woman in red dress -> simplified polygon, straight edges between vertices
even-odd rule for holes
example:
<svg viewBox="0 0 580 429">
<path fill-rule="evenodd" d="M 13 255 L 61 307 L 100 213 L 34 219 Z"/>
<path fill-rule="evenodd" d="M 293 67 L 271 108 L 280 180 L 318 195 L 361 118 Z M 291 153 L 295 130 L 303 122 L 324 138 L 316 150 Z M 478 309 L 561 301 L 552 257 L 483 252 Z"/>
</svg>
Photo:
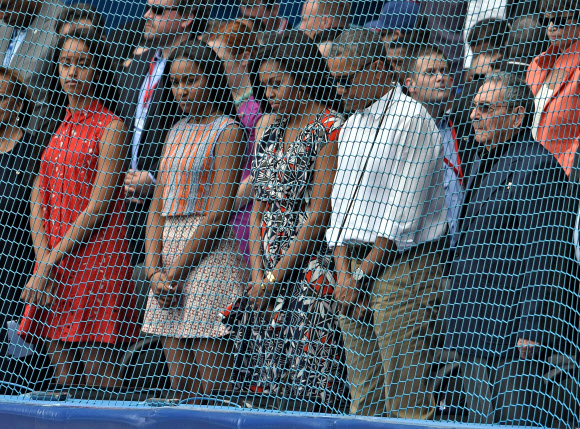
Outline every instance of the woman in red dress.
<svg viewBox="0 0 580 429">
<path fill-rule="evenodd" d="M 106 388 L 118 386 L 117 345 L 135 341 L 138 332 L 134 293 L 124 223 L 122 186 L 127 132 L 123 124 L 106 106 L 115 100 L 109 65 L 101 43 L 93 33 L 82 30 L 63 37 L 58 44 L 53 61 L 57 97 L 67 99 L 50 101 L 57 106 L 67 106 L 65 117 L 42 156 L 40 170 L 31 195 L 31 227 L 36 257 L 35 273 L 24 289 L 21 298 L 28 303 L 20 327 L 20 334 L 31 342 L 44 341 L 53 364 L 57 383 L 64 386 L 83 385 Z"/>
</svg>

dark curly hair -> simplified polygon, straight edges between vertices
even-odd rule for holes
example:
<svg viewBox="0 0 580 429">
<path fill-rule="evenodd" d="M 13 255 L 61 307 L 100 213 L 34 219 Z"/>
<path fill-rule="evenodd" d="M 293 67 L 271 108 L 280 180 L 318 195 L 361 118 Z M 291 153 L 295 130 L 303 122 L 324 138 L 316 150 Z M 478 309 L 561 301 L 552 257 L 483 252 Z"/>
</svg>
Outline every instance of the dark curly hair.
<svg viewBox="0 0 580 429">
<path fill-rule="evenodd" d="M 277 34 L 264 42 L 264 46 L 259 49 L 249 66 L 250 76 L 254 96 L 261 106 L 262 111 L 266 113 L 272 112 L 265 93 L 265 88 L 261 83 L 258 76 L 261 65 L 266 62 L 271 61 L 279 63 L 284 69 L 311 99 L 339 112 L 343 112 L 343 106 L 333 84 L 326 60 L 320 53 L 317 45 L 300 30 L 290 30 L 283 33 Z"/>
</svg>

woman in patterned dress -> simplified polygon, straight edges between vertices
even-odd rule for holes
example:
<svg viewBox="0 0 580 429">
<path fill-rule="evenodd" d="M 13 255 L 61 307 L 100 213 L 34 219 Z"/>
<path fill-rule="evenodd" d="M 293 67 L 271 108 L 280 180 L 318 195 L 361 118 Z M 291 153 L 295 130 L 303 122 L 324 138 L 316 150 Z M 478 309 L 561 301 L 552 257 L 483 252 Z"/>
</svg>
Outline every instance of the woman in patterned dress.
<svg viewBox="0 0 580 429">
<path fill-rule="evenodd" d="M 108 108 L 116 97 L 110 72 L 111 68 L 102 44 L 94 32 L 78 30 L 61 38 L 57 46 L 52 63 L 56 85 L 54 96 L 49 102 L 55 106 L 67 106 L 65 117 L 42 156 L 40 170 L 31 194 L 31 229 L 36 261 L 35 272 L 22 293 L 22 299 L 28 303 L 20 327 L 20 334 L 32 342 L 45 341 L 55 372 L 55 380 L 63 386 L 84 385 L 105 388 L 119 387 L 117 345 L 135 342 L 138 335 L 137 316 L 123 210 L 122 186 L 127 132 L 122 122 Z"/>
<path fill-rule="evenodd" d="M 252 214 L 250 239 L 252 271 L 247 296 L 226 311 L 224 320 L 236 333 L 235 387 L 239 391 L 303 400 L 303 404 L 317 404 L 319 410 L 338 411 L 348 396 L 346 385 L 340 332 L 332 296 L 335 281 L 331 257 L 325 242 L 324 234 L 329 220 L 331 187 L 337 149 L 336 142 L 344 117 L 336 111 L 340 108 L 334 88 L 328 83 L 329 75 L 325 62 L 310 39 L 297 31 L 280 36 L 269 46 L 260 51 L 251 65 L 251 78 L 256 99 L 260 101 L 265 114 L 258 124 L 252 172 L 255 200 Z"/>
<path fill-rule="evenodd" d="M 168 135 L 160 165 L 159 176 L 148 220 L 146 247 L 146 264 L 151 285 L 151 291 L 144 320 L 143 332 L 162 336 L 175 397 L 183 400 L 187 397 L 208 394 L 217 389 L 227 391 L 230 380 L 232 347 L 226 328 L 219 322 L 219 311 L 242 293 L 247 280 L 247 268 L 229 222 L 240 181 L 246 143 L 244 131 L 235 118 L 236 113 L 221 61 L 211 49 L 200 41 L 177 49 L 170 58 L 170 76 L 171 90 L 187 117 L 175 124 Z"/>
</svg>

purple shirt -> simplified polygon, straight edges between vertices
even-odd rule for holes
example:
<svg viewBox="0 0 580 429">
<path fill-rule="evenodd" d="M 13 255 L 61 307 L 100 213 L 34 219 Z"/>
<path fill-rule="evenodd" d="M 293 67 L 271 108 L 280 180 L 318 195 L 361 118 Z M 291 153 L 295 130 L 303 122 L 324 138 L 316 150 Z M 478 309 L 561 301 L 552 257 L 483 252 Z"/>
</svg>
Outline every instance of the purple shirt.
<svg viewBox="0 0 580 429">
<path fill-rule="evenodd" d="M 251 173 L 252 157 L 255 138 L 255 125 L 261 117 L 260 107 L 258 102 L 252 96 L 248 99 L 239 105 L 238 112 L 238 118 L 245 129 L 248 135 L 246 153 L 242 176 L 242 180 L 247 179 Z M 232 228 L 238 241 L 240 251 L 244 256 L 245 260 L 249 266 L 249 234 L 250 230 L 249 225 L 250 217 L 252 209 L 252 200 L 244 206 L 240 207 L 231 222 Z"/>
</svg>

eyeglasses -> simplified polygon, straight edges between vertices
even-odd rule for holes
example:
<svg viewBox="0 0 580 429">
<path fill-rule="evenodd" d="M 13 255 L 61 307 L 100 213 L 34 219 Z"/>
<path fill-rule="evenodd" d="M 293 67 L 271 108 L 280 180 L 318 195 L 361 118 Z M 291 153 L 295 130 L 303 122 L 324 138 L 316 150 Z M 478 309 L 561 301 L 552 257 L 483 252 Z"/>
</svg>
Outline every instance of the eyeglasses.
<svg viewBox="0 0 580 429">
<path fill-rule="evenodd" d="M 480 110 L 481 114 L 486 115 L 492 114 L 496 111 L 495 110 L 507 105 L 506 103 L 493 104 L 484 102 L 485 103 L 473 103 L 471 108 L 475 111 Z"/>
<path fill-rule="evenodd" d="M 334 85 L 346 89 L 350 88 L 353 84 L 353 81 L 357 74 L 363 71 L 371 64 L 376 60 L 373 59 L 369 60 L 361 67 L 348 75 L 344 75 L 339 77 L 332 77 L 332 81 Z"/>
<path fill-rule="evenodd" d="M 545 18 L 547 22 L 555 28 L 562 28 L 568 25 L 570 20 L 576 19 L 576 17 L 574 16 L 554 16 L 550 17 L 546 16 Z"/>
<path fill-rule="evenodd" d="M 146 9 L 157 16 L 161 16 L 165 14 L 165 12 L 174 10 L 178 10 L 178 8 L 176 7 L 161 6 L 155 5 L 148 5 Z"/>
</svg>

